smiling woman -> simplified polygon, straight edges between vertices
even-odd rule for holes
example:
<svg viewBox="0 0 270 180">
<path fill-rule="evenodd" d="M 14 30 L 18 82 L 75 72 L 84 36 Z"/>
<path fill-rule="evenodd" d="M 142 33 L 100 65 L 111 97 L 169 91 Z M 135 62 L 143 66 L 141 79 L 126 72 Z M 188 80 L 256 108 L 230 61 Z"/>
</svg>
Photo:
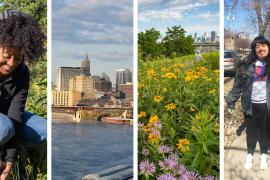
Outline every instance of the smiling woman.
<svg viewBox="0 0 270 180">
<path fill-rule="evenodd" d="M 0 180 L 7 180 L 9 176 L 17 157 L 19 147 L 28 145 L 35 146 L 45 141 L 47 136 L 46 129 L 47 121 L 43 118 L 28 112 L 25 112 L 25 106 L 29 89 L 30 73 L 26 64 L 32 64 L 38 61 L 45 51 L 44 42 L 46 39 L 38 23 L 34 18 L 16 10 L 5 10 L 0 13 L 0 93 L 0 144 L 1 148 L 0 169 Z M 11 179 L 15 179 L 15 175 L 12 175 Z M 22 174 L 20 178 L 25 178 Z"/>
</svg>

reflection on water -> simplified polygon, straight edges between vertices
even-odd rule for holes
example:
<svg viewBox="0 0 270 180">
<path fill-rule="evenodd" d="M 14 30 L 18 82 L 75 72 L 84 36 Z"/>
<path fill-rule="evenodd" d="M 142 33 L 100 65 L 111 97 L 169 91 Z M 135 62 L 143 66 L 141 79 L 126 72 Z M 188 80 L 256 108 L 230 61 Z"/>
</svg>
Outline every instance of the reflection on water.
<svg viewBox="0 0 270 180">
<path fill-rule="evenodd" d="M 52 179 L 56 180 L 69 179 L 80 179 L 87 174 L 112 167 L 117 165 L 126 164 L 132 165 L 133 151 L 133 137 L 132 126 L 126 125 L 106 125 L 96 122 L 92 123 L 74 124 L 69 123 L 63 124 L 52 124 Z"/>
</svg>

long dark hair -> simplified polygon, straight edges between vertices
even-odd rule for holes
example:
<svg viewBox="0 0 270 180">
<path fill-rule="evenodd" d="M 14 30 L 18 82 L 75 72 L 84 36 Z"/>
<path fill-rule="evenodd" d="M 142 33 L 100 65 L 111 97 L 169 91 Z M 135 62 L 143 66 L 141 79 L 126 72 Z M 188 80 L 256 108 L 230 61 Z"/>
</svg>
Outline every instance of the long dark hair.
<svg viewBox="0 0 270 180">
<path fill-rule="evenodd" d="M 262 44 L 266 44 L 268 46 L 269 50 L 270 51 L 270 43 L 265 37 L 260 35 L 255 38 L 251 44 L 250 49 L 251 47 L 251 51 L 245 60 L 246 64 L 248 65 L 254 63 L 257 59 L 258 61 L 258 57 L 256 53 L 256 44 L 258 43 Z M 270 53 L 269 52 L 265 60 L 268 66 L 270 63 Z"/>
</svg>

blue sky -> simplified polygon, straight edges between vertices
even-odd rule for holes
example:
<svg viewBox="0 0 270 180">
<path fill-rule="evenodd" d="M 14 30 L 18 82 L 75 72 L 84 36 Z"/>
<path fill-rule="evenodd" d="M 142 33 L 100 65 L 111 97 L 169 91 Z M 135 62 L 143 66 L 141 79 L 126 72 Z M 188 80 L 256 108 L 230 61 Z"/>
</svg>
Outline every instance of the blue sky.
<svg viewBox="0 0 270 180">
<path fill-rule="evenodd" d="M 127 68 L 132 70 L 133 54 L 133 2 L 130 0 L 120 0 L 116 1 L 112 0 L 53 0 L 52 3 L 52 79 L 55 83 L 58 66 L 71 66 L 75 67 L 80 66 L 81 61 L 84 60 L 86 49 L 91 62 L 91 75 L 101 75 L 102 72 L 107 72 L 114 84 L 116 75 L 115 70 L 121 68 Z"/>
<path fill-rule="evenodd" d="M 219 0 L 139 0 L 139 14 L 138 18 L 139 22 L 139 31 L 144 31 L 153 27 L 158 30 L 164 35 L 168 27 L 176 26 L 180 25 L 186 30 L 186 34 L 193 36 L 196 31 L 200 37 L 205 32 L 207 32 L 209 37 L 210 32 L 214 30 L 219 36 Z"/>
<path fill-rule="evenodd" d="M 255 21 L 251 20 L 250 16 L 251 17 L 255 15 L 255 12 L 247 8 L 248 7 L 252 6 L 252 1 L 247 1 L 245 2 L 247 7 L 243 7 L 243 5 L 242 4 L 238 4 L 238 6 L 231 6 L 233 5 L 232 0 L 226 0 L 224 6 L 224 28 L 227 29 L 232 29 L 233 31 L 238 33 L 241 32 L 247 33 L 253 36 L 256 36 L 258 33 L 257 25 Z M 233 20 L 228 21 L 228 16 L 233 17 Z"/>
<path fill-rule="evenodd" d="M 246 9 L 232 6 L 232 1 L 230 0 L 226 0 L 225 4 L 224 5 L 224 28 L 227 29 L 231 29 L 236 32 L 242 32 L 249 33 L 253 34 L 254 33 L 258 31 L 254 28 L 250 28 L 250 22 L 248 18 L 248 12 Z"/>
</svg>

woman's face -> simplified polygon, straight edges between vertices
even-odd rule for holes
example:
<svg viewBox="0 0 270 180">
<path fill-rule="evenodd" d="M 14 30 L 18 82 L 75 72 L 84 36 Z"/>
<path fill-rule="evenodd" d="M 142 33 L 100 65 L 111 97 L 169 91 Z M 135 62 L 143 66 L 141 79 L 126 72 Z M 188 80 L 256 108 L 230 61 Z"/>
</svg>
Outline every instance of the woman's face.
<svg viewBox="0 0 270 180">
<path fill-rule="evenodd" d="M 18 65 L 22 63 L 22 58 L 20 54 L 20 51 L 16 49 L 11 49 L 0 47 L 0 75 L 7 75 L 11 74 Z"/>
<path fill-rule="evenodd" d="M 267 56 L 269 52 L 269 46 L 268 48 L 267 44 L 257 43 L 255 49 L 255 51 L 259 59 L 265 59 Z"/>
</svg>

